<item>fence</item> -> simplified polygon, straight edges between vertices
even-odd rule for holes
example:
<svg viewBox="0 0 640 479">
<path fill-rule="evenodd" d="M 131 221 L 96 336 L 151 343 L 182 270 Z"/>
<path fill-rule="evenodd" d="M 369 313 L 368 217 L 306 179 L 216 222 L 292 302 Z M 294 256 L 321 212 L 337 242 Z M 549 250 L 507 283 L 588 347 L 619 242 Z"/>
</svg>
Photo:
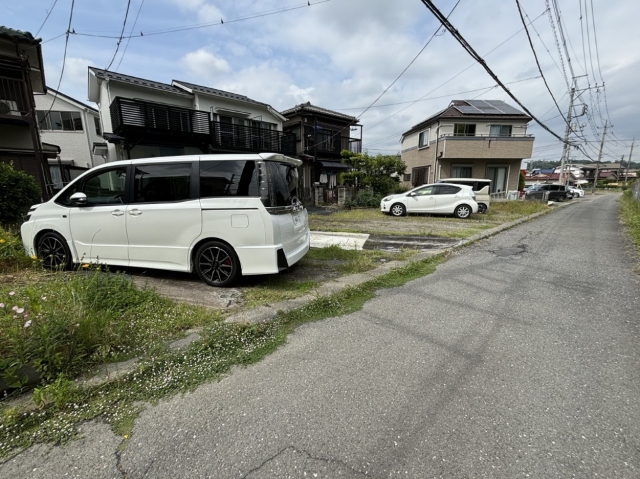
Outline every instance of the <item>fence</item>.
<svg viewBox="0 0 640 479">
<path fill-rule="evenodd" d="M 299 193 L 299 199 L 307 206 L 334 205 L 342 206 L 346 201 L 354 199 L 362 192 L 372 192 L 372 188 L 368 187 L 364 188 L 346 187 L 342 186 L 331 188 L 320 186 L 300 188 Z"/>
<path fill-rule="evenodd" d="M 636 181 L 635 181 L 631 187 L 631 190 L 633 198 L 639 203 L 640 203 L 640 180 Z"/>
</svg>

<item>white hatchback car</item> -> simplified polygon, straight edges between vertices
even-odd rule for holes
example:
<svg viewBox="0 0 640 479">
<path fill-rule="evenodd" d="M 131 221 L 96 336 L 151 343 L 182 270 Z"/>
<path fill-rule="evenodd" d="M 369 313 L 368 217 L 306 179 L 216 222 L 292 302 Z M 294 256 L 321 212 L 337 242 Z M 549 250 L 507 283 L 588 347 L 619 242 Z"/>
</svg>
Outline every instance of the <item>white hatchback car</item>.
<svg viewBox="0 0 640 479">
<path fill-rule="evenodd" d="M 478 206 L 471 186 L 442 183 L 422 185 L 405 193 L 386 196 L 381 202 L 381 211 L 386 214 L 390 214 L 397 217 L 410 213 L 452 214 L 458 218 L 467 218 L 473 213 L 478 213 Z"/>
</svg>

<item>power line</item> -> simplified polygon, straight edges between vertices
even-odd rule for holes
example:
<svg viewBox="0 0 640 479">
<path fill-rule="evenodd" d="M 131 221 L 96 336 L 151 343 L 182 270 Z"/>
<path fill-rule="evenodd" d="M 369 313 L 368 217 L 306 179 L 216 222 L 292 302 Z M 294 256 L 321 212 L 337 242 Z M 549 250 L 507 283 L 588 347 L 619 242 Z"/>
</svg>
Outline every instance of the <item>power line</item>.
<svg viewBox="0 0 640 479">
<path fill-rule="evenodd" d="M 517 5 L 521 20 L 529 42 L 530 47 L 534 56 L 538 69 L 545 85 L 552 99 L 561 116 L 563 114 L 551 90 L 545 77 L 540 64 L 528 29 L 526 23 L 520 4 L 519 0 L 515 0 Z"/>
<path fill-rule="evenodd" d="M 66 36 L 61 71 L 59 79 L 55 93 L 50 107 L 44 117 L 45 118 L 49 117 L 52 109 L 54 105 L 57 98 L 63 76 L 66 62 L 66 57 L 69 37 L 71 30 L 71 26 L 73 15 L 75 0 L 72 0 L 67 31 Z"/>
<path fill-rule="evenodd" d="M 117 66 L 116 66 L 115 70 L 116 72 L 119 68 L 125 55 L 129 45 L 131 38 L 129 37 L 125 46 L 125 48 Z M 143 5 L 145 0 L 142 0 L 138 9 L 135 20 L 130 33 L 131 34 L 135 28 L 136 25 Z"/>
<path fill-rule="evenodd" d="M 453 26 L 442 14 L 433 3 L 431 0 L 421 0 L 425 5 L 452 35 L 463 47 L 485 70 L 520 107 L 533 119 L 542 127 L 551 134 L 562 141 L 563 143 L 572 144 L 566 141 L 533 115 L 525 105 L 506 87 L 492 70 L 488 66 L 482 57 L 479 56 L 471 46 Z"/>
<path fill-rule="evenodd" d="M 605 107 L 609 123 L 611 123 L 609 112 L 604 79 L 602 74 L 599 56 L 599 50 L 598 46 L 596 30 L 595 21 L 595 14 L 593 6 L 593 0 L 590 0 L 591 6 L 591 15 L 593 27 L 594 40 L 598 69 L 603 86 L 604 97 L 605 103 Z M 586 0 L 585 1 L 585 7 L 586 5 Z"/>
<path fill-rule="evenodd" d="M 35 34 L 34 37 L 38 38 L 37 37 L 39 33 L 46 23 L 48 19 L 56 5 L 58 0 L 54 0 L 53 4 L 52 5 L 47 12 L 47 14 L 43 22 Z"/>
<path fill-rule="evenodd" d="M 379 122 L 365 129 L 365 131 L 368 131 L 383 123 L 398 114 L 412 106 L 414 104 L 423 99 L 428 95 L 436 91 L 472 67 L 476 65 L 476 61 L 468 65 L 468 66 L 451 77 L 444 82 L 439 85 L 435 88 L 426 93 L 420 98 L 412 102 L 412 103 L 388 116 Z M 487 56 L 499 48 L 521 32 L 523 29 L 521 28 L 509 37 L 503 41 L 491 50 L 484 55 Z M 534 22 L 545 14 L 543 11 L 542 13 L 532 20 L 530 24 Z"/>
<path fill-rule="evenodd" d="M 100 35 L 91 33 L 77 32 L 74 34 L 81 36 L 87 36 L 91 37 L 115 39 L 126 38 L 133 38 L 173 33 L 215 26 L 249 20 L 277 14 L 313 6 L 329 2 L 330 0 L 319 0 L 314 2 L 309 1 L 301 5 L 270 11 L 260 13 L 226 20 L 223 19 L 219 22 L 215 22 L 196 24 L 180 27 L 139 33 L 121 37 L 113 35 Z"/>
<path fill-rule="evenodd" d="M 109 70 L 113 62 L 114 61 L 119 49 L 119 47 L 122 41 L 124 32 L 126 25 L 127 20 L 131 2 L 131 0 L 127 0 L 127 6 L 123 23 L 122 28 L 121 34 L 117 42 L 116 48 L 112 58 L 105 70 Z"/>
</svg>

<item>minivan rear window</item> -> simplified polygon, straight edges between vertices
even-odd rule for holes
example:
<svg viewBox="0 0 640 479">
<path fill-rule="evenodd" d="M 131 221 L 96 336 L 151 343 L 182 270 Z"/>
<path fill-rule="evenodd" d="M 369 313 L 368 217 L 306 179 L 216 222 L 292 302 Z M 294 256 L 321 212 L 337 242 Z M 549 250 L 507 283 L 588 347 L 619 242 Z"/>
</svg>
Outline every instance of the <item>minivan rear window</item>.
<svg viewBox="0 0 640 479">
<path fill-rule="evenodd" d="M 293 204 L 293 198 L 297 197 L 298 181 L 298 172 L 296 167 L 290 164 L 271 161 L 267 161 L 266 164 L 269 177 L 269 197 L 263 201 L 267 207 L 289 206 Z"/>
<path fill-rule="evenodd" d="M 239 196 L 244 197 L 256 197 L 260 196 L 259 189 L 259 176 L 255 161 L 235 160 L 230 161 L 200 161 L 200 198 L 215 197 Z"/>
<path fill-rule="evenodd" d="M 178 163 L 174 164 L 166 163 L 159 163 L 151 165 L 136 165 L 134 181 L 134 202 L 141 203 L 173 202 L 186 200 L 190 198 L 190 189 L 191 163 Z"/>
</svg>

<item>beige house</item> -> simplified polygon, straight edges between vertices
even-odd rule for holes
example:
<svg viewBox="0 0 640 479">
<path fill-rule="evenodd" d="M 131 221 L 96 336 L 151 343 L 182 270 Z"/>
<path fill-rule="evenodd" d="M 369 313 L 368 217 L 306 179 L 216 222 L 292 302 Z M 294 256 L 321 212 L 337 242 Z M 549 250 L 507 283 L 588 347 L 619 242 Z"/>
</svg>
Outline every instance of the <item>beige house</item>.
<svg viewBox="0 0 640 479">
<path fill-rule="evenodd" d="M 448 107 L 414 126 L 403 134 L 401 140 L 401 156 L 407 167 L 403 182 L 415 186 L 436 181 L 442 178 L 486 178 L 492 180 L 491 192 L 496 193 L 517 189 L 521 164 L 522 160 L 531 157 L 534 138 L 526 133 L 527 125 L 532 118 L 502 101 L 496 100 L 454 100 Z"/>
</svg>

